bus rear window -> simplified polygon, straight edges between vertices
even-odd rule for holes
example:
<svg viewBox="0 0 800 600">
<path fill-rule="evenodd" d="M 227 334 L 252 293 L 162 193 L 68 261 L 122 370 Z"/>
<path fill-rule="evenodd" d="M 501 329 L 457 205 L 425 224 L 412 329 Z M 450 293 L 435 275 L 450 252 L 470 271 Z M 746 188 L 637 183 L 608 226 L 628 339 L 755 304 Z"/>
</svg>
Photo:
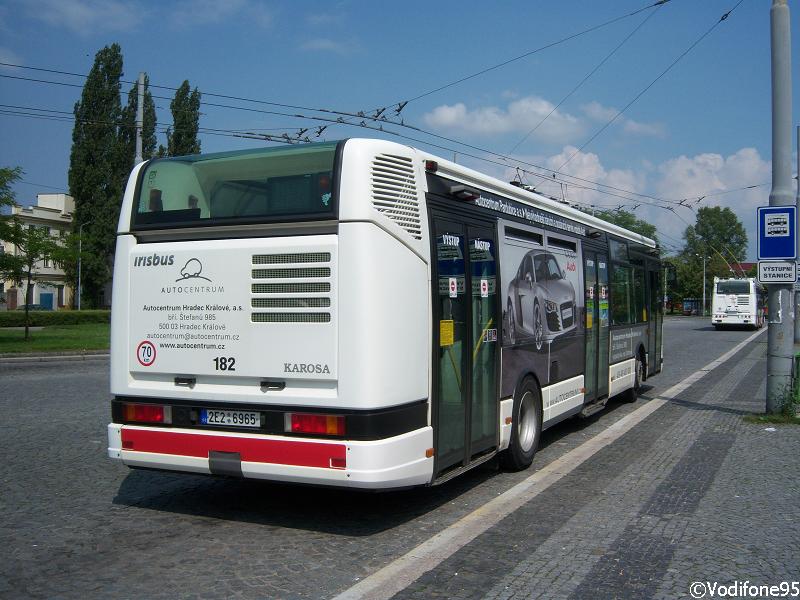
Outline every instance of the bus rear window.
<svg viewBox="0 0 800 600">
<path fill-rule="evenodd" d="M 717 283 L 717 294 L 750 294 L 750 281 L 725 281 Z"/>
<path fill-rule="evenodd" d="M 133 228 L 220 225 L 224 224 L 322 219 L 336 218 L 333 182 L 336 142 L 306 145 L 157 159 L 148 164 L 141 177 L 133 217 Z"/>
</svg>

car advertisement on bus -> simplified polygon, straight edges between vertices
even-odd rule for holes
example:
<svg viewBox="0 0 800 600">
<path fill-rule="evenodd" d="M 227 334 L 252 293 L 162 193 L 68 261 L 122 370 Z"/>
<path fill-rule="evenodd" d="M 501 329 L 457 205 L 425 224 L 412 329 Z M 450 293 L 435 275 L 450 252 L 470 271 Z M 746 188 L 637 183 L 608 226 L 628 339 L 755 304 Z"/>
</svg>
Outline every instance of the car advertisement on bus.
<svg viewBox="0 0 800 600">
<path fill-rule="evenodd" d="M 518 360 L 523 364 L 535 364 L 534 369 L 542 381 L 557 381 L 578 373 L 583 367 L 583 325 L 584 303 L 581 249 L 577 239 L 533 229 L 520 230 L 516 228 L 506 230 L 501 251 L 501 273 L 503 284 L 503 330 L 504 362 Z M 504 369 L 504 388 L 515 385 L 514 374 L 518 369 Z"/>
</svg>

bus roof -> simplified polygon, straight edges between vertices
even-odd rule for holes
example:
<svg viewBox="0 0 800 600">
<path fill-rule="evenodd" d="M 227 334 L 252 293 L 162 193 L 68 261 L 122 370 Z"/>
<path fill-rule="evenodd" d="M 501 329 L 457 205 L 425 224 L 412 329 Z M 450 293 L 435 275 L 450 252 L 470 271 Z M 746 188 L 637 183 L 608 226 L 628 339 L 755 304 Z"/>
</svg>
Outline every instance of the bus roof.
<svg viewBox="0 0 800 600">
<path fill-rule="evenodd" d="M 438 163 L 437 173 L 455 181 L 480 188 L 493 193 L 508 197 L 536 208 L 560 215 L 591 227 L 635 242 L 650 248 L 657 248 L 658 244 L 654 240 L 611 223 L 535 192 L 528 191 L 464 166 L 423 151 L 416 149 L 424 160 L 434 160 Z"/>
</svg>

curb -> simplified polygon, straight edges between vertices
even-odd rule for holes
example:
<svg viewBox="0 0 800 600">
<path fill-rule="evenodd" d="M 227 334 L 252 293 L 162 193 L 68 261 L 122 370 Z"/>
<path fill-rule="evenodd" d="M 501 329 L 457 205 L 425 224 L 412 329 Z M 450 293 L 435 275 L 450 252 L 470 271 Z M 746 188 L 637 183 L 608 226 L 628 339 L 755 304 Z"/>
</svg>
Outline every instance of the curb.
<svg viewBox="0 0 800 600">
<path fill-rule="evenodd" d="M 60 353 L 56 352 L 50 353 L 37 353 L 7 354 L 0 355 L 0 365 L 7 364 L 18 364 L 48 362 L 72 362 L 109 359 L 110 354 L 106 351 L 88 351 L 77 354 L 75 353 Z"/>
</svg>

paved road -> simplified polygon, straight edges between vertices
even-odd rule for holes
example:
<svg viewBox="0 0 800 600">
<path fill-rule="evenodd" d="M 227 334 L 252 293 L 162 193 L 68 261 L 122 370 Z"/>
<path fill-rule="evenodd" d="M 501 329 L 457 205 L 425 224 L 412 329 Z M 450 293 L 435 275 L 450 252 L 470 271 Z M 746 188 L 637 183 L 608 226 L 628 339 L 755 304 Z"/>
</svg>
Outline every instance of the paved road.
<svg viewBox="0 0 800 600">
<path fill-rule="evenodd" d="M 105 459 L 105 428 L 109 414 L 107 361 L 99 360 L 79 363 L 0 366 L 0 457 L 0 538 L 6 558 L 0 563 L 0 597 L 211 598 L 329 598 L 345 590 L 531 475 L 483 468 L 442 486 L 387 494 L 372 494 L 129 470 Z M 763 427 L 743 425 L 740 412 L 763 407 L 764 334 L 728 363 L 566 477 L 409 586 L 398 597 L 528 598 L 538 589 L 543 597 L 684 597 L 690 570 L 709 577 L 753 572 L 764 577 L 785 576 L 782 565 L 798 565 L 796 508 L 762 515 L 766 496 L 780 503 L 799 497 L 797 463 L 799 435 L 777 433 L 768 448 L 759 440 Z M 636 404 L 613 403 L 594 419 L 571 421 L 546 433 L 534 467 L 540 469 L 593 437 L 751 334 L 743 331 L 717 332 L 698 319 L 667 319 L 665 370 Z M 768 466 L 749 475 L 747 490 L 729 489 L 718 475 L 754 454 Z M 715 544 L 716 553 L 705 549 L 708 532 L 727 535 L 732 528 L 743 528 L 742 517 L 760 517 L 759 533 L 741 542 Z M 690 532 L 691 519 L 708 519 L 709 528 Z M 738 560 L 754 560 L 755 568 L 746 572 Z M 743 505 L 729 512 L 733 496 Z M 691 532 L 693 546 L 682 543 Z"/>
</svg>

